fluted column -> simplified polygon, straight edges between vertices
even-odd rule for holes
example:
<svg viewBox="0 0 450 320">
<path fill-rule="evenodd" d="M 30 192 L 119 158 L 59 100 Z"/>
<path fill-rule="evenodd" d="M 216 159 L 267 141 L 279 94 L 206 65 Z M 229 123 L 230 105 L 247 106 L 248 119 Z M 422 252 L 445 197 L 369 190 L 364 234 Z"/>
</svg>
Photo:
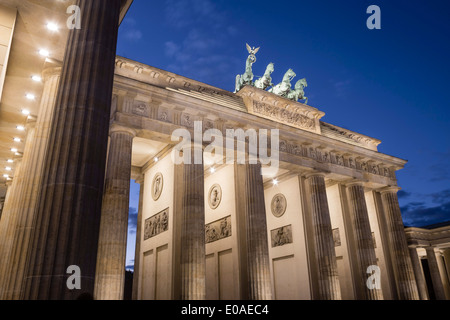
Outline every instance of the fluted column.
<svg viewBox="0 0 450 320">
<path fill-rule="evenodd" d="M 306 177 L 307 185 L 306 189 L 308 202 L 309 202 L 312 216 L 312 220 L 314 231 L 314 244 L 317 267 L 318 271 L 319 295 L 319 300 L 341 300 L 341 295 L 340 286 L 338 277 L 336 256 L 329 209 L 326 191 L 325 179 L 322 174 L 314 174 Z"/>
<path fill-rule="evenodd" d="M 409 249 L 413 268 L 417 285 L 419 293 L 420 299 L 421 300 L 429 300 L 428 291 L 420 260 L 417 252 L 417 248 L 415 247 L 410 247 Z"/>
<path fill-rule="evenodd" d="M 447 276 L 450 281 L 450 249 L 443 249 L 443 256 L 447 273 Z"/>
<path fill-rule="evenodd" d="M 7 265 L 7 259 L 4 258 L 8 251 L 12 242 L 10 236 L 11 230 L 14 223 L 14 218 L 15 218 L 12 214 L 12 209 L 17 205 L 18 197 L 18 190 L 20 186 L 19 179 L 12 178 L 14 179 L 10 183 L 5 200 L 2 217 L 0 221 L 0 257 L 2 257 L 0 260 L 0 298 L 1 298 L 5 289 L 5 282 L 7 281 L 8 277 L 5 269 Z M 21 159 L 17 159 L 15 162 L 15 167 L 14 176 L 20 176 L 21 166 Z"/>
<path fill-rule="evenodd" d="M 240 264 L 241 300 L 268 300 L 272 299 L 272 295 L 270 277 L 270 269 L 266 214 L 263 181 L 261 173 L 261 164 L 235 164 L 235 171 L 237 211 L 237 216 L 239 244 Z"/>
<path fill-rule="evenodd" d="M 13 213 L 17 218 L 16 222 L 13 228 L 13 242 L 9 252 L 5 256 L 7 263 L 6 272 L 9 276 L 5 285 L 5 289 L 2 299 L 15 300 L 20 299 L 23 289 L 23 283 L 26 261 L 32 228 L 35 222 L 36 205 L 38 200 L 39 190 L 43 174 L 43 164 L 45 153 L 47 147 L 57 91 L 59 83 L 61 67 L 51 67 L 44 70 L 43 74 L 44 86 L 37 121 L 31 136 L 26 140 L 29 146 L 28 151 L 24 153 L 22 164 L 22 170 L 24 179 L 22 180 L 23 190 L 18 196 L 18 205 L 13 209 Z"/>
<path fill-rule="evenodd" d="M 440 274 L 435 252 L 433 247 L 431 246 L 430 246 L 425 248 L 427 256 L 430 274 L 431 276 L 434 292 L 437 300 L 446 300 L 445 292 Z"/>
<path fill-rule="evenodd" d="M 367 280 L 369 276 L 367 272 L 368 268 L 372 266 L 377 266 L 377 261 L 370 224 L 368 212 L 365 198 L 364 187 L 361 183 L 347 184 L 347 192 L 349 203 L 349 211 L 351 218 L 354 236 L 356 250 L 357 264 L 358 268 L 355 273 L 357 279 L 360 283 L 361 290 L 358 299 L 371 300 L 378 300 L 383 299 L 383 295 L 381 289 L 370 289 L 367 285 Z"/>
<path fill-rule="evenodd" d="M 139 178 L 134 181 L 140 185 L 139 204 L 136 231 L 136 240 L 135 253 L 134 268 L 133 283 L 132 296 L 132 300 L 138 300 L 139 292 L 140 269 L 141 243 L 142 229 L 141 231 L 142 226 L 143 208 L 143 203 L 145 192 L 145 179 L 142 174 Z"/>
<path fill-rule="evenodd" d="M 382 199 L 384 211 L 386 218 L 390 243 L 390 250 L 397 287 L 398 294 L 400 300 L 419 300 L 419 294 L 409 251 L 400 208 L 397 195 L 398 188 L 387 188 L 380 191 Z"/>
<path fill-rule="evenodd" d="M 81 28 L 70 30 L 56 102 L 55 114 L 53 119 L 48 152 L 45 159 L 42 187 L 29 263 L 29 269 L 26 286 L 25 299 L 75 299 L 82 294 L 93 295 L 98 240 L 105 173 L 114 69 L 121 0 L 78 0 L 76 4 L 80 7 Z M 66 285 L 68 277 L 67 270 L 71 265 L 78 266 L 81 272 L 81 290 L 70 290 Z"/>
<path fill-rule="evenodd" d="M 129 211 L 129 200 L 132 159 L 132 148 L 133 140 L 136 134 L 135 130 L 113 125 L 110 131 L 110 144 L 103 200 L 98 249 L 96 275 L 94 296 L 96 300 L 123 300 L 124 292 L 127 240 Z"/>
<path fill-rule="evenodd" d="M 9 298 L 5 295 L 8 289 L 8 284 L 11 279 L 10 270 L 9 266 L 11 262 L 11 253 L 14 248 L 14 238 L 17 224 L 20 217 L 20 207 L 22 203 L 22 197 L 28 186 L 28 175 L 27 166 L 29 161 L 27 161 L 34 145 L 35 128 L 36 122 L 32 119 L 27 125 L 27 136 L 23 153 L 25 155 L 20 160 L 16 160 L 15 164 L 16 168 L 14 174 L 13 183 L 11 193 L 7 203 L 5 204 L 4 213 L 7 219 L 4 220 L 5 225 L 0 228 L 1 235 L 0 256 L 0 288 L 1 286 L 0 298 L 5 299 Z"/>
<path fill-rule="evenodd" d="M 442 255 L 440 251 L 439 250 L 436 254 L 436 258 L 441 279 L 444 290 L 444 294 L 447 300 L 450 300 L 450 292 L 449 281 L 447 275 L 446 269 L 444 263 L 444 261 Z"/>
<path fill-rule="evenodd" d="M 191 158 L 189 163 L 180 164 L 182 170 L 180 191 L 181 203 L 180 211 L 181 225 L 181 256 L 180 260 L 181 268 L 181 300 L 204 300 L 206 297 L 206 262 L 205 257 L 206 251 L 205 236 L 205 232 L 204 173 L 204 168 L 203 163 L 195 163 L 195 152 L 203 153 L 202 146 L 193 146 L 191 154 Z"/>
</svg>

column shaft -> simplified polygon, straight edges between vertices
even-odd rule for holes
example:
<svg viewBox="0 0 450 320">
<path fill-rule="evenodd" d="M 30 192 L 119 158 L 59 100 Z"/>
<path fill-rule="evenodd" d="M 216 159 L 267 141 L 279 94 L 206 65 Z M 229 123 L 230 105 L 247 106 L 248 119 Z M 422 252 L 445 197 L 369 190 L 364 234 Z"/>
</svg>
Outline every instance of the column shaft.
<svg viewBox="0 0 450 320">
<path fill-rule="evenodd" d="M 429 300 L 428 291 L 420 260 L 416 248 L 409 248 L 412 264 L 414 271 L 415 277 L 417 284 L 418 289 L 420 298 L 422 300 Z"/>
<path fill-rule="evenodd" d="M 61 68 L 56 67 L 47 69 L 43 71 L 44 87 L 39 112 L 35 128 L 27 142 L 29 146 L 28 150 L 24 154 L 22 162 L 24 180 L 22 180 L 23 190 L 18 196 L 18 204 L 13 210 L 13 215 L 17 217 L 16 223 L 13 227 L 13 241 L 10 252 L 6 255 L 7 264 L 6 271 L 9 276 L 7 283 L 5 283 L 5 288 L 3 299 L 14 300 L 20 299 L 20 297 L 23 292 L 23 281 L 25 274 L 26 262 L 32 229 L 35 223 L 35 216 L 37 202 L 43 174 L 43 163 L 46 150 L 47 149 L 51 123 L 54 110 L 56 95 L 59 83 Z"/>
<path fill-rule="evenodd" d="M 114 127 L 112 130 L 103 200 L 98 249 L 94 297 L 97 300 L 123 300 L 124 294 L 125 275 L 127 242 L 129 209 L 129 199 L 132 159 L 132 146 L 135 133 L 119 128 Z"/>
<path fill-rule="evenodd" d="M 3 257 L 0 260 L 0 298 L 2 298 L 6 285 L 6 281 L 8 280 L 8 276 L 6 270 L 8 259 L 7 261 L 6 256 L 10 249 L 12 242 L 11 234 L 14 223 L 15 217 L 12 210 L 17 204 L 18 199 L 18 195 L 20 187 L 19 179 L 13 178 L 11 184 L 8 188 L 8 191 L 5 200 L 2 217 L 0 221 L 0 257 Z M 21 160 L 16 160 L 14 175 L 20 178 L 21 172 Z"/>
<path fill-rule="evenodd" d="M 341 295 L 340 286 L 338 277 L 336 257 L 330 216 L 324 176 L 318 175 L 314 175 L 307 178 L 307 188 L 308 198 L 312 215 L 312 220 L 314 231 L 314 239 L 316 260 L 318 269 L 319 295 L 319 300 L 341 300 Z"/>
<path fill-rule="evenodd" d="M 409 251 L 400 208 L 397 196 L 397 191 L 391 190 L 382 191 L 382 200 L 388 226 L 388 230 L 390 243 L 390 251 L 392 260 L 394 265 L 393 267 L 397 284 L 397 289 L 400 300 L 419 300 L 419 294 Z"/>
<path fill-rule="evenodd" d="M 425 247 L 426 250 L 429 268 L 432 281 L 433 287 L 435 294 L 437 300 L 446 300 L 445 292 L 440 274 L 435 252 L 433 247 Z"/>
<path fill-rule="evenodd" d="M 114 68 L 121 0 L 78 0 L 77 4 L 81 10 L 81 29 L 70 30 L 66 50 L 50 137 L 49 147 L 45 162 L 42 187 L 29 263 L 30 268 L 26 284 L 25 299 L 75 299 L 84 294 L 93 295 L 97 250 L 105 172 Z M 81 290 L 70 290 L 66 283 L 68 278 L 67 269 L 73 265 L 78 266 L 81 271 Z"/>
<path fill-rule="evenodd" d="M 206 252 L 205 235 L 204 178 L 204 168 L 203 163 L 199 164 L 195 164 L 195 153 L 203 150 L 195 149 L 202 146 L 197 146 L 192 149 L 191 156 L 190 163 L 186 163 L 182 164 L 182 170 L 181 203 L 181 255 L 180 259 L 181 269 L 181 300 L 204 300 L 206 297 L 206 263 L 205 256 Z"/>
<path fill-rule="evenodd" d="M 248 164 L 235 164 L 236 205 L 237 231 L 239 251 L 239 259 L 240 269 L 239 274 L 241 286 L 240 291 L 240 300 L 268 300 L 272 299 L 272 294 L 270 278 L 270 268 L 267 232 L 267 227 L 263 181 L 261 173 L 261 166 L 258 164 Z"/>
<path fill-rule="evenodd" d="M 443 252 L 443 256 L 448 279 L 450 280 L 450 249 L 444 249 Z"/>
<path fill-rule="evenodd" d="M 360 286 L 361 290 L 358 299 L 371 300 L 378 300 L 383 299 L 383 297 L 381 289 L 370 289 L 366 283 L 369 276 L 367 272 L 368 268 L 372 266 L 377 266 L 377 261 L 370 224 L 365 197 L 364 188 L 362 185 L 356 184 L 357 185 L 352 185 L 347 188 L 349 203 L 349 208 L 355 239 L 356 253 L 358 268 L 355 274 L 357 278 L 356 280 L 360 282 Z"/>
</svg>

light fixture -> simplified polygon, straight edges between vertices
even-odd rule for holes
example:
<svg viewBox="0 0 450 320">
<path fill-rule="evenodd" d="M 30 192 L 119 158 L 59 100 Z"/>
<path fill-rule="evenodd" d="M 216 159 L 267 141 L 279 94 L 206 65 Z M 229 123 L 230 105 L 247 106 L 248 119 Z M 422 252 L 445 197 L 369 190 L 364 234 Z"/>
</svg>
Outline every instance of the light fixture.
<svg viewBox="0 0 450 320">
<path fill-rule="evenodd" d="M 27 93 L 26 96 L 27 99 L 30 100 L 34 100 L 35 99 L 35 95 L 30 93 Z"/>
<path fill-rule="evenodd" d="M 14 163 L 14 160 L 10 159 L 8 159 L 7 162 L 10 163 Z"/>
<path fill-rule="evenodd" d="M 20 125 L 16 127 L 18 129 L 16 130 L 23 131 L 25 130 L 25 127 L 21 125 Z"/>
<path fill-rule="evenodd" d="M 279 181 L 276 179 L 273 180 L 273 185 L 278 185 Z"/>
<path fill-rule="evenodd" d="M 43 49 L 42 48 L 39 52 L 40 55 L 44 57 L 48 57 L 50 54 L 48 50 Z"/>
<path fill-rule="evenodd" d="M 158 156 L 157 158 L 156 156 L 154 159 L 154 162 L 158 162 L 159 160 Z"/>
<path fill-rule="evenodd" d="M 47 29 L 51 31 L 58 31 L 59 28 L 57 24 L 50 22 L 48 23 L 47 24 Z"/>
<path fill-rule="evenodd" d="M 12 147 L 11 152 L 16 153 L 18 152 L 18 149 L 17 148 L 13 148 Z"/>
<path fill-rule="evenodd" d="M 14 138 L 15 143 L 16 142 L 19 142 L 20 144 L 21 140 L 21 139 L 16 137 L 17 138 Z"/>
<path fill-rule="evenodd" d="M 12 171 L 12 168 L 10 167 L 6 167 L 5 170 L 8 171 Z"/>
<path fill-rule="evenodd" d="M 34 81 L 37 82 L 41 82 L 42 80 L 42 78 L 41 77 L 37 75 L 34 75 L 30 78 Z"/>
<path fill-rule="evenodd" d="M 25 109 L 21 111 L 23 115 L 24 115 L 28 116 L 32 113 L 28 110 Z"/>
<path fill-rule="evenodd" d="M 5 174 L 2 176 L 7 179 L 9 179 L 9 175 Z"/>
<path fill-rule="evenodd" d="M 211 167 L 210 170 L 211 174 L 214 174 L 216 171 L 217 170 L 213 167 Z"/>
</svg>

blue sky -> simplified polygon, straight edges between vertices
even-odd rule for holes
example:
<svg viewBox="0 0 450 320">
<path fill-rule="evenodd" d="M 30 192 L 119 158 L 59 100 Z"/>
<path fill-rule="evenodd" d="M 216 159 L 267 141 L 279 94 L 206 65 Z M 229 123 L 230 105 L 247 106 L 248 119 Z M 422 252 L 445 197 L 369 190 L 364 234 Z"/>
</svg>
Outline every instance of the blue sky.
<svg viewBox="0 0 450 320">
<path fill-rule="evenodd" d="M 450 220 L 450 159 L 449 129 L 450 101 L 448 96 L 450 81 L 450 1 L 354 0 L 341 1 L 329 0 L 288 1 L 218 0 L 165 0 L 157 1 L 135 0 L 120 29 L 117 54 L 153 66 L 228 90 L 233 92 L 236 74 L 243 74 L 247 55 L 245 43 L 261 48 L 253 69 L 256 76 L 261 76 L 269 62 L 275 63 L 274 82 L 279 82 L 290 67 L 298 74 L 297 79 L 307 78 L 309 87 L 305 90 L 311 105 L 325 112 L 324 121 L 382 140 L 378 151 L 410 161 L 398 175 L 399 184 L 403 189 L 399 194 L 404 221 L 407 226 L 421 226 Z M 370 30 L 366 27 L 367 9 L 373 3 L 381 8 L 382 30 Z M 136 209 L 139 190 L 134 186 L 131 193 L 131 210 Z M 130 240 L 134 236 L 131 227 Z"/>
</svg>

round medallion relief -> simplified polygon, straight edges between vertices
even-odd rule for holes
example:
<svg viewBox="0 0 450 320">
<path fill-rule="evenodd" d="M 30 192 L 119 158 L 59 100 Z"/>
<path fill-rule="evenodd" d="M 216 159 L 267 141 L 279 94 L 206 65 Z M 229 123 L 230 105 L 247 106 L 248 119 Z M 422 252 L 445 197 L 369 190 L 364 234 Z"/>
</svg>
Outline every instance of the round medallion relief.
<svg viewBox="0 0 450 320">
<path fill-rule="evenodd" d="M 276 195 L 275 195 L 272 201 L 271 206 L 272 214 L 276 217 L 280 217 L 284 215 L 286 211 L 287 207 L 287 201 L 284 195 L 282 194 L 278 194 Z"/>
<path fill-rule="evenodd" d="M 222 199 L 222 190 L 220 186 L 221 185 L 215 184 L 210 189 L 208 196 L 209 205 L 213 210 L 217 208 L 220 204 Z"/>
<path fill-rule="evenodd" d="M 160 197 L 162 193 L 164 184 L 163 177 L 162 173 L 157 173 L 154 178 L 152 183 L 152 187 L 151 189 L 152 193 L 152 197 L 154 201 L 157 201 Z"/>
</svg>

